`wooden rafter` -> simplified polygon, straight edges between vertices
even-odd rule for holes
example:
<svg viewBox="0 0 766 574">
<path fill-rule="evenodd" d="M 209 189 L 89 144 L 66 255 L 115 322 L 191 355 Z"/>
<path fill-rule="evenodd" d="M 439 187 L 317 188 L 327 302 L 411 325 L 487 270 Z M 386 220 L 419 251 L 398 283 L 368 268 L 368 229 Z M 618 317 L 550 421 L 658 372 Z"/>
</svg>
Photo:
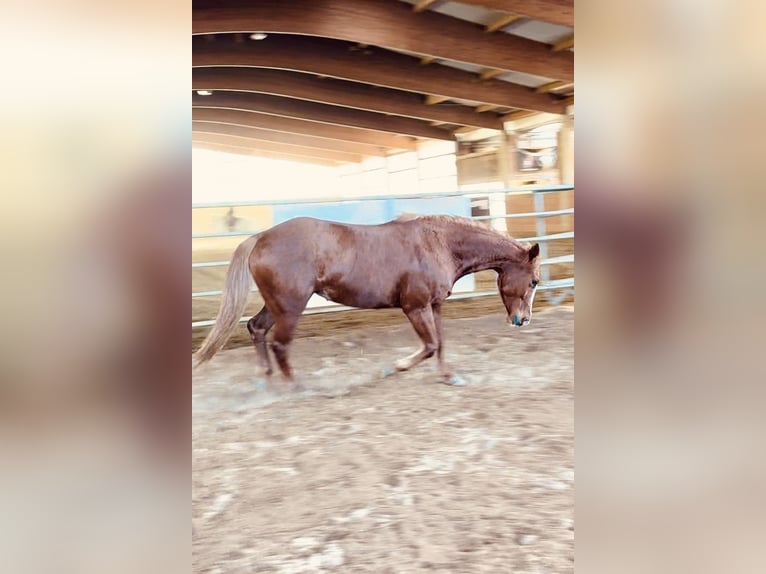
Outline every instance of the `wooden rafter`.
<svg viewBox="0 0 766 574">
<path fill-rule="evenodd" d="M 551 51 L 553 52 L 557 52 L 570 49 L 570 48 L 574 47 L 574 35 L 571 35 L 557 42 L 552 46 Z"/>
<path fill-rule="evenodd" d="M 330 167 L 336 167 L 348 162 L 341 162 L 305 156 L 272 152 L 261 149 L 254 149 L 247 145 L 236 145 L 239 140 L 235 140 L 233 144 L 228 140 L 219 141 L 217 142 L 208 140 L 208 134 L 194 134 L 192 142 L 192 147 L 224 152 L 228 153 L 258 157 L 319 165 Z"/>
<path fill-rule="evenodd" d="M 257 121 L 253 122 L 249 116 L 256 115 L 248 112 L 237 112 L 228 110 L 194 109 L 192 118 L 195 125 L 201 122 L 239 126 L 247 129 L 248 137 L 265 141 L 324 149 L 368 156 L 383 156 L 386 148 L 305 134 L 298 134 L 280 131 L 270 130 L 259 127 Z M 229 111 L 228 115 L 220 113 Z"/>
<path fill-rule="evenodd" d="M 492 69 L 488 69 L 481 72 L 479 77 L 483 80 L 488 80 L 507 73 L 507 70 Z"/>
<path fill-rule="evenodd" d="M 271 159 L 276 159 L 334 167 L 355 162 L 341 161 L 296 153 L 278 152 L 261 147 L 253 147 L 254 140 L 230 136 L 200 132 L 192 132 L 192 147 L 196 147 L 241 155 L 246 155 Z"/>
<path fill-rule="evenodd" d="M 506 115 L 502 118 L 504 122 L 507 121 L 511 121 L 535 115 L 537 113 L 527 110 L 517 110 Z"/>
<path fill-rule="evenodd" d="M 308 74 L 262 68 L 197 68 L 192 71 L 192 90 L 229 91 L 241 91 L 267 94 L 401 116 L 418 119 L 496 129 L 499 125 L 497 118 L 477 114 L 469 106 L 431 106 L 424 104 L 422 95 L 403 91 L 371 86 L 358 83 L 332 79 L 320 79 Z"/>
<path fill-rule="evenodd" d="M 421 65 L 428 65 L 435 62 L 438 58 L 431 56 L 422 56 L 420 60 Z"/>
<path fill-rule="evenodd" d="M 572 52 L 551 52 L 548 45 L 518 36 L 502 34 L 485 35 L 482 29 L 469 22 L 434 12 L 415 14 L 405 3 L 374 0 L 295 0 L 288 2 L 277 0 L 260 0 L 259 2 L 236 8 L 193 8 L 193 34 L 234 33 L 244 30 L 266 30 L 284 34 L 320 36 L 428 54 L 447 59 L 472 62 L 483 67 L 511 70 L 557 79 L 573 80 L 574 61 Z"/>
<path fill-rule="evenodd" d="M 364 155 L 322 149 L 305 146 L 279 143 L 261 140 L 248 134 L 249 128 L 238 126 L 200 122 L 193 122 L 192 129 L 193 134 L 203 134 L 225 136 L 236 142 L 238 138 L 241 145 L 263 150 L 300 156 L 307 156 L 341 162 L 359 162 L 364 159 Z"/>
<path fill-rule="evenodd" d="M 460 135 L 464 135 L 476 131 L 476 129 L 474 128 L 464 126 L 456 129 L 452 132 L 457 136 Z"/>
<path fill-rule="evenodd" d="M 413 12 L 421 12 L 426 10 L 441 0 L 419 0 L 413 7 Z"/>
<path fill-rule="evenodd" d="M 544 21 L 564 26 L 574 27 L 574 0 L 459 0 L 464 4 L 476 5 L 500 11 L 516 13 L 532 19 Z"/>
<path fill-rule="evenodd" d="M 546 93 L 566 87 L 575 85 L 571 82 L 559 81 L 555 81 L 543 85 L 536 88 L 535 91 L 538 93 Z"/>
<path fill-rule="evenodd" d="M 418 93 L 441 94 L 452 99 L 464 99 L 496 104 L 504 107 L 528 109 L 553 113 L 562 113 L 562 109 L 554 98 L 547 94 L 536 94 L 526 87 L 498 80 L 482 81 L 473 73 L 442 66 L 421 66 L 418 58 L 375 49 L 370 55 L 349 53 L 344 43 L 324 39 L 269 36 L 267 40 L 258 43 L 257 49 L 244 49 L 222 38 L 211 45 L 196 41 L 193 51 L 193 67 L 224 66 L 274 68 L 303 72 Z"/>
<path fill-rule="evenodd" d="M 485 27 L 485 31 L 489 33 L 497 31 L 523 18 L 523 16 L 516 14 L 507 14 L 496 19 Z"/>
<path fill-rule="evenodd" d="M 424 99 L 426 105 L 431 106 L 441 103 L 448 100 L 450 98 L 443 96 L 439 95 L 427 94 Z"/>
<path fill-rule="evenodd" d="M 476 112 L 481 113 L 485 112 L 490 111 L 496 108 L 497 107 L 491 104 L 483 104 L 481 105 L 476 107 Z"/>
<path fill-rule="evenodd" d="M 368 130 L 345 126 L 335 125 L 301 119 L 256 112 L 241 104 L 238 109 L 235 102 L 233 107 L 210 107 L 193 107 L 193 117 L 212 118 L 218 121 L 224 121 L 228 120 L 237 121 L 236 114 L 241 113 L 249 113 L 248 124 L 255 127 L 288 133 L 305 134 L 374 146 L 408 150 L 417 150 L 415 139 L 374 130 Z M 224 101 L 224 106 L 233 104 Z M 214 101 L 209 105 L 215 105 Z"/>
<path fill-rule="evenodd" d="M 449 134 L 430 126 L 424 121 L 360 110 L 355 110 L 311 102 L 253 93 L 221 92 L 206 97 L 193 95 L 193 105 L 203 107 L 221 107 L 244 110 L 341 126 L 346 126 L 410 136 L 437 139 L 450 139 Z"/>
</svg>

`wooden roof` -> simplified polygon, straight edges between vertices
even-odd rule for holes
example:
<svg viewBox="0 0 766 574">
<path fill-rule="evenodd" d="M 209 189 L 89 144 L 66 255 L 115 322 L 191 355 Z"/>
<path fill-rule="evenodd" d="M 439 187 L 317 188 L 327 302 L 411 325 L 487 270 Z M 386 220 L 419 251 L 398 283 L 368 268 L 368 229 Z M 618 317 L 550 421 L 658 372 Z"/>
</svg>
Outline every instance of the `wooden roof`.
<svg viewBox="0 0 766 574">
<path fill-rule="evenodd" d="M 193 9 L 193 146 L 333 165 L 414 149 L 423 139 L 451 140 L 474 128 L 502 129 L 503 121 L 537 112 L 563 113 L 573 97 L 573 0 L 481 0 L 457 2 L 427 0 L 194 0 Z"/>
</svg>

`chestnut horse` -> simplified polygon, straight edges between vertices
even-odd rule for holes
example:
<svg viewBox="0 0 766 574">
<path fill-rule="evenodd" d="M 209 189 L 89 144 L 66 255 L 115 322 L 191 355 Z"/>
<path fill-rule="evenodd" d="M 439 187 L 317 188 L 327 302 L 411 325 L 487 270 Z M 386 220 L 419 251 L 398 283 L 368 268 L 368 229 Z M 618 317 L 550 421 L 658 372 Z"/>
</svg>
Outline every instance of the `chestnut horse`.
<svg viewBox="0 0 766 574">
<path fill-rule="evenodd" d="M 511 325 L 524 326 L 530 322 L 534 295 L 539 279 L 539 244 L 528 246 L 466 218 L 436 215 L 432 216 L 407 216 L 379 225 L 345 224 L 304 217 L 289 220 L 245 240 L 235 250 L 227 273 L 221 305 L 215 324 L 195 356 L 198 364 L 210 360 L 222 347 L 239 321 L 246 305 L 252 275 L 265 305 L 247 324 L 260 363 L 268 376 L 273 372 L 266 344 L 266 334 L 275 327 L 271 347 L 281 371 L 288 381 L 294 381 L 293 371 L 288 360 L 288 352 L 297 323 L 313 293 L 332 301 L 357 308 L 402 308 L 422 342 L 422 349 L 395 363 L 395 370 L 403 371 L 436 354 L 441 375 L 446 382 L 459 384 L 459 379 L 446 366 L 443 356 L 442 306 L 458 278 L 481 270 L 492 269 L 498 273 L 498 288 Z"/>
</svg>

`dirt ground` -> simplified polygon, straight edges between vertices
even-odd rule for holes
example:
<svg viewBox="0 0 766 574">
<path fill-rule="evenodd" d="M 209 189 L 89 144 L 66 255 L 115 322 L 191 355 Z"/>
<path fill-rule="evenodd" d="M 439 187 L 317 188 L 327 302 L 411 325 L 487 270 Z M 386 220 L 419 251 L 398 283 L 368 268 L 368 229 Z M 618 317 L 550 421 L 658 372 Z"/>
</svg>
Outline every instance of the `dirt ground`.
<svg viewBox="0 0 766 574">
<path fill-rule="evenodd" d="M 269 386 L 259 377 L 252 348 L 226 350 L 193 375 L 193 569 L 200 573 L 272 572 L 285 574 L 323 572 L 354 573 L 566 573 L 574 570 L 573 371 L 573 307 L 559 307 L 536 312 L 529 328 L 509 329 L 502 312 L 445 320 L 447 359 L 467 381 L 466 387 L 453 387 L 438 383 L 431 359 L 410 371 L 383 379 L 382 371 L 417 347 L 417 339 L 403 316 L 397 325 L 351 326 L 317 336 L 302 336 L 293 344 L 293 363 L 309 390 L 299 394 L 284 392 L 279 376 Z"/>
</svg>

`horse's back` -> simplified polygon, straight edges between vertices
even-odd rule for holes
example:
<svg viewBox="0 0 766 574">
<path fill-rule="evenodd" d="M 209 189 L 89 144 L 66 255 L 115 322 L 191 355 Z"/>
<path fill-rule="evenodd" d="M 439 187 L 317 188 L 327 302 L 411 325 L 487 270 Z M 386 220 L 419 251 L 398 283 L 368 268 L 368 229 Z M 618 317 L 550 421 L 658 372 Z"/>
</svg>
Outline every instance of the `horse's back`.
<svg viewBox="0 0 766 574">
<path fill-rule="evenodd" d="M 253 263 L 295 267 L 300 263 L 308 264 L 318 272 L 324 268 L 338 265 L 344 267 L 360 253 L 372 251 L 381 238 L 374 228 L 381 226 L 360 225 L 335 222 L 309 217 L 297 217 L 278 224 L 262 233 L 253 255 Z"/>
</svg>

